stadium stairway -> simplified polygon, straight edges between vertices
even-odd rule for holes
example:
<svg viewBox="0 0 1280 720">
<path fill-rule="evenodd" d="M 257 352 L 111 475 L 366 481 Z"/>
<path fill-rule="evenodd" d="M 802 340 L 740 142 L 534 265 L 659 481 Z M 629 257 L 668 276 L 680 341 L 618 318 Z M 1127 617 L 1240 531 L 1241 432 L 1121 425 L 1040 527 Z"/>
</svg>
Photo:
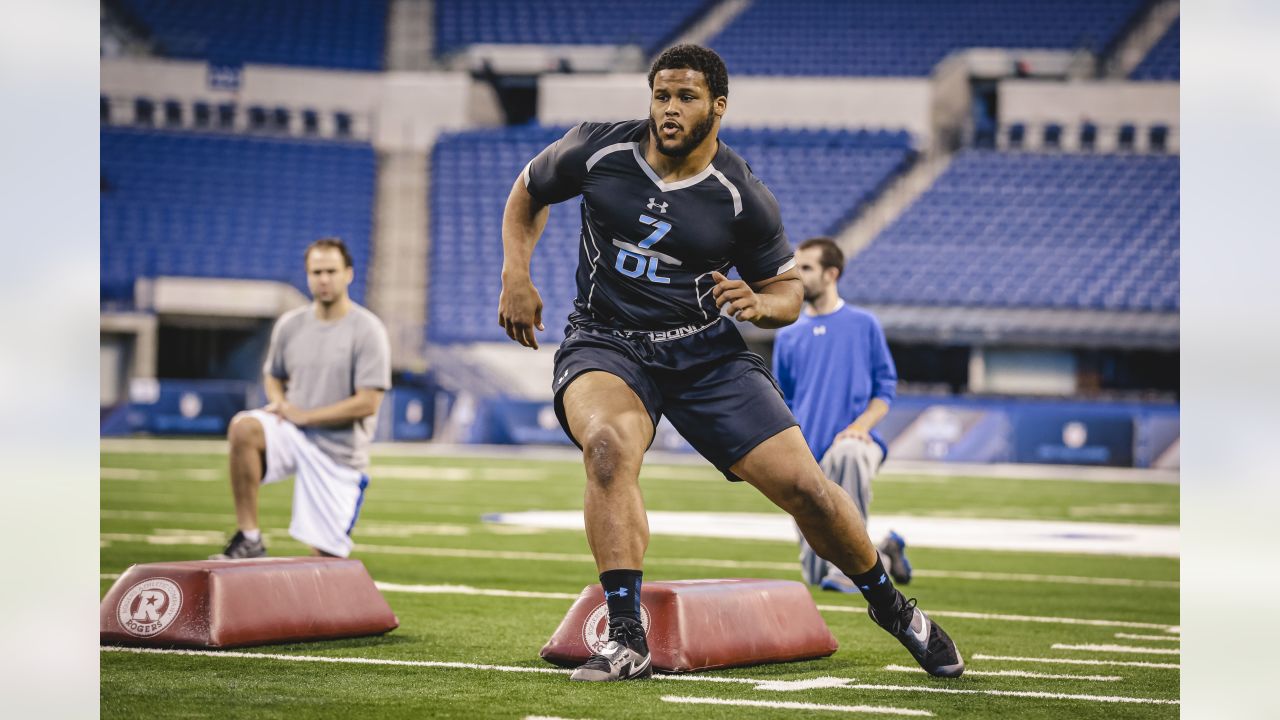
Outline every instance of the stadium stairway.
<svg viewBox="0 0 1280 720">
<path fill-rule="evenodd" d="M 1148 55 L 1152 52 L 1172 28 L 1176 34 L 1176 25 L 1180 16 L 1180 0 L 1157 0 L 1120 40 L 1104 62 L 1104 74 L 1109 78 L 1121 79 L 1130 77 Z"/>
<path fill-rule="evenodd" d="M 385 64 L 386 70 L 416 72 L 433 70 L 434 66 L 435 27 L 431 19 L 434 15 L 434 0 L 389 0 Z"/>
<path fill-rule="evenodd" d="M 425 322 L 425 309 L 428 279 L 427 268 L 428 244 L 426 232 L 429 208 L 421 200 L 428 192 L 427 154 L 418 150 L 383 150 L 378 154 L 372 258 L 368 272 L 369 307 L 387 324 L 394 367 L 419 371 L 424 369 L 422 328 Z"/>
</svg>

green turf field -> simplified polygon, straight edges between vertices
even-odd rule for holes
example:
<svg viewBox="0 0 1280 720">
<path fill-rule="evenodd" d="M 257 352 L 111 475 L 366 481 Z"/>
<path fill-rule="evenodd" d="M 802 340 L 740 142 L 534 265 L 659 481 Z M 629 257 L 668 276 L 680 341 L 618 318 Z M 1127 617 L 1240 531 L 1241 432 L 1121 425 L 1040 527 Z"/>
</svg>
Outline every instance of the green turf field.
<svg viewBox="0 0 1280 720">
<path fill-rule="evenodd" d="M 1179 695 L 1178 560 L 1174 559 L 911 548 L 911 559 L 922 574 L 905 590 L 946 627 L 967 659 L 969 673 L 955 681 L 934 680 L 915 668 L 910 655 L 866 617 L 862 598 L 815 591 L 815 599 L 842 647 L 827 659 L 620 684 L 577 685 L 537 656 L 578 592 L 596 577 L 581 531 L 539 530 L 482 523 L 486 512 L 581 509 L 582 471 L 578 463 L 509 459 L 378 457 L 355 536 L 358 556 L 380 583 L 533 591 L 554 595 L 534 598 L 468 594 L 446 588 L 430 593 L 383 590 L 402 625 L 385 637 L 252 648 L 218 656 L 102 652 L 101 716 L 311 718 L 315 717 L 596 718 L 713 718 L 833 716 L 909 711 L 945 718 L 1174 718 L 1179 706 L 1143 701 L 1176 701 Z M 218 550 L 234 524 L 224 458 L 217 454 L 102 453 L 101 593 L 132 563 L 203 558 Z M 872 514 L 1176 524 L 1179 510 L 1177 485 L 887 475 L 877 481 Z M 725 577 L 800 578 L 792 543 L 653 535 L 645 569 L 647 580 Z M 641 477 L 650 510 L 769 513 L 771 506 L 749 486 L 726 483 L 709 467 L 651 465 Z M 292 482 L 263 488 L 261 520 L 272 556 L 306 553 L 287 533 Z M 705 677 L 785 681 L 838 677 L 845 687 L 757 689 L 757 682 L 707 682 Z M 316 657 L 411 661 L 406 665 L 317 662 Z M 784 704 L 774 707 L 702 704 L 708 700 Z M 1066 649 L 1054 645 L 1110 646 L 1114 649 Z M 262 655 L 306 656 L 294 661 Z"/>
</svg>

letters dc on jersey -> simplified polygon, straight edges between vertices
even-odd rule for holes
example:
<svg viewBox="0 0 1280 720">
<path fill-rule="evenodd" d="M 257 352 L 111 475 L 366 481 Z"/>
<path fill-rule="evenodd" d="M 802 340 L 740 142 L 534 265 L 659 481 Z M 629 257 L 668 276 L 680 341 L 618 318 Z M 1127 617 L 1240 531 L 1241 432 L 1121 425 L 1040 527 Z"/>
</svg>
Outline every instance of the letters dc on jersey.
<svg viewBox="0 0 1280 720">
<path fill-rule="evenodd" d="M 543 204 L 555 204 L 581 194 L 582 227 L 580 240 L 576 306 L 598 321 L 626 329 L 662 330 L 709 322 L 719 315 L 711 294 L 711 271 L 726 273 L 732 266 L 750 283 L 782 273 L 794 265 L 793 252 L 784 232 L 776 199 L 735 152 L 722 142 L 711 164 L 697 176 L 665 184 L 643 157 L 642 146 L 649 132 L 645 120 L 611 124 L 583 123 L 539 154 L 526 167 L 521 175 L 530 195 Z"/>
</svg>

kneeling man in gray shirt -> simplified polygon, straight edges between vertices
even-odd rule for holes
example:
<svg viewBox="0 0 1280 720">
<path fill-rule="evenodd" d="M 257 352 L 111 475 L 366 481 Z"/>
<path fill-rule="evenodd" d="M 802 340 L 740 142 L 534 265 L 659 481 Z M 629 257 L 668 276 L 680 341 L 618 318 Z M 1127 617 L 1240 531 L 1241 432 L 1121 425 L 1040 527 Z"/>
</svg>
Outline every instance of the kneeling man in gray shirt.
<svg viewBox="0 0 1280 720">
<path fill-rule="evenodd" d="M 304 260 L 312 303 L 282 315 L 275 324 L 264 369 L 264 382 L 268 403 L 264 408 L 240 412 L 229 426 L 231 484 L 239 528 L 222 553 L 211 559 L 257 558 L 266 554 L 257 519 L 259 485 L 296 476 L 290 536 L 310 546 L 317 555 L 347 557 L 353 545 L 350 535 L 360 511 L 367 485 L 368 450 L 383 395 L 390 386 L 390 351 L 386 328 L 376 316 L 350 299 L 347 290 L 355 275 L 351 257 L 341 239 L 323 238 L 309 245 Z"/>
</svg>

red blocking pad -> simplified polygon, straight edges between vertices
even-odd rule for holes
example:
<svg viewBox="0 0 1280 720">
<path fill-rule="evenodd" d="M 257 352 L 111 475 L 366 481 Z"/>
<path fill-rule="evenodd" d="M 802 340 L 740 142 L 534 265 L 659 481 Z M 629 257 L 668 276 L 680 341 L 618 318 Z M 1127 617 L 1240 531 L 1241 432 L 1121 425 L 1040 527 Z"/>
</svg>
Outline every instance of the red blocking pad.
<svg viewBox="0 0 1280 720">
<path fill-rule="evenodd" d="M 382 634 L 398 628 L 398 621 L 360 560 L 344 558 L 297 557 L 194 561 L 132 565 L 114 584 L 100 603 L 100 644 L 202 648 L 230 648 L 282 642 L 319 640 Z"/>
<path fill-rule="evenodd" d="M 796 581 L 753 579 L 710 579 L 643 582 L 641 594 L 642 615 L 654 669 L 675 673 L 818 658 L 832 655 L 839 646 L 822 618 L 806 586 Z M 544 659 L 561 666 L 578 666 L 607 643 L 607 605 L 600 585 L 586 586 L 540 653 Z"/>
</svg>

